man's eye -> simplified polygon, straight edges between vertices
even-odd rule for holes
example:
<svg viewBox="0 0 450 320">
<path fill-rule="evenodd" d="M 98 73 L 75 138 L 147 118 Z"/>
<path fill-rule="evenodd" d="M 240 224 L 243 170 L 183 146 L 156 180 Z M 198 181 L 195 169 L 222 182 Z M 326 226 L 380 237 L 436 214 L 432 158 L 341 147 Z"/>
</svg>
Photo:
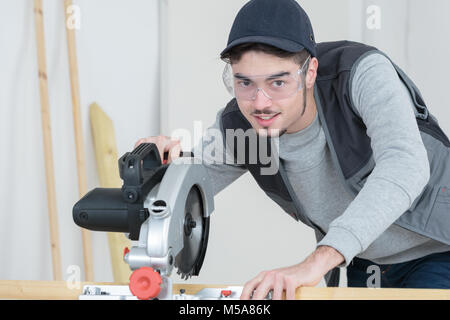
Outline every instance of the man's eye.
<svg viewBox="0 0 450 320">
<path fill-rule="evenodd" d="M 281 80 L 276 80 L 272 82 L 272 85 L 275 87 L 279 88 L 283 86 L 284 86 L 285 82 Z"/>
<path fill-rule="evenodd" d="M 243 81 L 239 81 L 238 84 L 243 87 L 247 87 L 251 85 L 251 81 L 245 80 L 241 80 Z"/>
</svg>

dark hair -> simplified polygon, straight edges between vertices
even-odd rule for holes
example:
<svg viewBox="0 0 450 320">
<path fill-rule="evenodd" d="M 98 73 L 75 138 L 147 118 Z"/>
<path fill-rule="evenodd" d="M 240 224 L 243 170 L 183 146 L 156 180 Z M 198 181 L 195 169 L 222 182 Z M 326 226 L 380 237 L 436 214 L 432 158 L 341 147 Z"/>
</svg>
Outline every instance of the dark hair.
<svg viewBox="0 0 450 320">
<path fill-rule="evenodd" d="M 256 51 L 261 52 L 273 55 L 282 58 L 289 58 L 301 66 L 305 62 L 309 55 L 308 51 L 304 49 L 298 52 L 288 52 L 273 46 L 261 43 L 243 43 L 245 44 L 238 45 L 232 48 L 223 54 L 219 57 L 225 62 L 231 64 L 239 62 L 243 54 L 249 51 Z"/>
</svg>

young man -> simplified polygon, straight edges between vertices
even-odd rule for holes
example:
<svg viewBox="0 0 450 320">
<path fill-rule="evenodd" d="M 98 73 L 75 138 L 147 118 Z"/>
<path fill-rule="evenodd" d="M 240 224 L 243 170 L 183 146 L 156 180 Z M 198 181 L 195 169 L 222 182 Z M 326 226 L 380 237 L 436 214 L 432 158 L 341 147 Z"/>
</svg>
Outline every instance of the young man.
<svg viewBox="0 0 450 320">
<path fill-rule="evenodd" d="M 249 130 L 257 131 L 258 139 L 278 140 L 278 150 L 271 149 L 279 160 L 278 170 L 271 174 L 262 174 L 261 169 L 265 167 L 260 158 L 254 163 L 217 163 L 205 152 L 202 159 L 213 181 L 216 194 L 248 170 L 253 175 L 260 187 L 292 217 L 314 228 L 318 242 L 316 250 L 303 261 L 295 265 L 262 272 L 245 284 L 241 298 L 263 299 L 271 289 L 274 299 L 280 299 L 284 290 L 288 299 L 295 298 L 295 289 L 300 286 L 316 286 L 324 275 L 328 285 L 337 285 L 336 267 L 347 267 L 348 286 L 366 287 L 368 283 L 368 267 L 375 266 L 381 271 L 381 287 L 436 288 L 450 288 L 450 142 L 426 107 L 418 90 L 409 78 L 379 50 L 362 44 L 343 41 L 316 44 L 308 16 L 295 0 L 251 0 L 240 10 L 231 29 L 227 46 L 220 55 L 229 64 L 224 72 L 224 82 L 235 98 L 219 111 L 216 122 L 208 131 L 221 131 L 224 140 L 203 138 L 203 144 L 194 150 L 196 156 L 212 144 L 220 144 L 227 156 L 236 159 L 240 150 L 226 138 L 228 131 Z M 180 150 L 179 143 L 166 137 L 151 137 L 137 142 L 155 142 L 161 152 L 170 151 L 169 158 L 176 158 Z M 253 150 L 248 139 L 245 151 Z"/>
</svg>

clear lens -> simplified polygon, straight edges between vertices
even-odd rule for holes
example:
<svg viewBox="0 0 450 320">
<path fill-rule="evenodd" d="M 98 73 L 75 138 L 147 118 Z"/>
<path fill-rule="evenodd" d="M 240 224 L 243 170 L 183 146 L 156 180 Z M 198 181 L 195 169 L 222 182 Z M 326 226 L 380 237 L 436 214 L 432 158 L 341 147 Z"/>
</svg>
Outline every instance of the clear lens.
<svg viewBox="0 0 450 320">
<path fill-rule="evenodd" d="M 294 75 L 290 74 L 270 75 L 247 76 L 233 75 L 230 63 L 226 65 L 223 74 L 223 80 L 226 87 L 230 94 L 235 97 L 242 100 L 254 100 L 259 89 L 264 92 L 265 96 L 273 100 L 278 100 L 287 98 L 295 94 L 299 89 L 300 91 L 303 87 L 305 76 L 304 68 L 307 64 L 309 57 L 305 63 Z"/>
<path fill-rule="evenodd" d="M 264 78 L 259 81 L 256 79 L 239 79 L 235 78 L 233 82 L 233 86 L 236 97 L 243 99 L 253 99 L 257 92 L 258 88 L 264 91 L 266 95 L 273 99 L 281 99 L 292 95 L 298 90 L 299 84 L 298 80 L 291 76 L 280 76 L 282 77 L 264 79 Z"/>
</svg>

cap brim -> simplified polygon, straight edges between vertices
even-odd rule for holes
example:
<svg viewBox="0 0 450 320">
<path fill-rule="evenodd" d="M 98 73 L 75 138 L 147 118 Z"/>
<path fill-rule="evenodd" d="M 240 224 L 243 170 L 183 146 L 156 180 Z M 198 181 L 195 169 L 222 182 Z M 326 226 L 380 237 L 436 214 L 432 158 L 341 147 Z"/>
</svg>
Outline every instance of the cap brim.
<svg viewBox="0 0 450 320">
<path fill-rule="evenodd" d="M 233 41 L 221 52 L 221 56 L 227 52 L 227 51 L 236 46 L 245 43 L 261 43 L 270 45 L 289 52 L 298 52 L 305 48 L 296 42 L 286 39 L 282 39 L 273 37 L 263 36 L 247 36 L 249 37 L 244 37 L 237 39 Z"/>
</svg>

